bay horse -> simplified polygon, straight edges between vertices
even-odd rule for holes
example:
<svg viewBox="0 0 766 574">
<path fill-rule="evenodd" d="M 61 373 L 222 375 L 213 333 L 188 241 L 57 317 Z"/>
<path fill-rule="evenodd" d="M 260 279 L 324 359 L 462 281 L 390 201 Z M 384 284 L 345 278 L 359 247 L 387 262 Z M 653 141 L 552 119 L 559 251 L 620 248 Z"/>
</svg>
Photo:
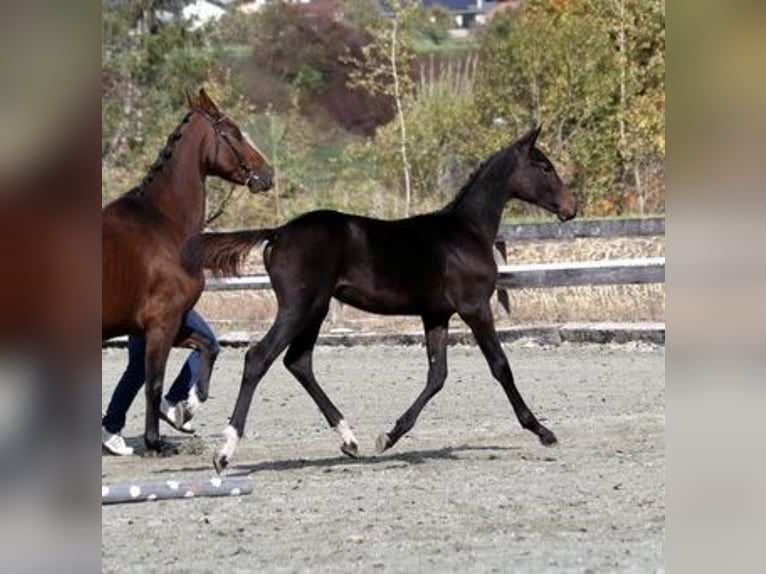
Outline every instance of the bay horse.
<svg viewBox="0 0 766 574">
<path fill-rule="evenodd" d="M 563 221 L 573 218 L 578 210 L 574 195 L 563 184 L 549 159 L 535 145 L 540 130 L 539 126 L 491 156 L 477 168 L 453 200 L 438 211 L 399 220 L 387 221 L 324 210 L 304 214 L 277 228 L 234 232 L 205 233 L 191 239 L 185 248 L 184 259 L 220 274 L 235 274 L 249 250 L 265 241 L 264 259 L 278 303 L 277 318 L 263 339 L 247 351 L 241 385 L 222 448 L 214 455 L 214 465 L 218 473 L 228 465 L 243 431 L 255 389 L 272 362 L 287 348 L 284 363 L 316 403 L 330 426 L 342 435 L 341 451 L 352 458 L 358 456 L 358 444 L 345 418 L 319 386 L 312 369 L 312 352 L 332 297 L 370 313 L 418 315 L 423 319 L 429 371 L 425 388 L 389 432 L 377 437 L 378 452 L 391 448 L 409 430 L 428 401 L 442 389 L 447 375 L 447 338 L 449 318 L 456 312 L 470 327 L 495 379 L 501 384 L 522 427 L 534 433 L 545 446 L 556 443 L 555 434 L 540 423 L 522 399 L 495 330 L 490 301 L 498 275 L 492 249 L 505 205 L 512 197 L 537 205 L 555 214 Z"/>
<path fill-rule="evenodd" d="M 214 175 L 231 182 L 247 186 L 251 192 L 265 192 L 272 187 L 273 170 L 259 150 L 237 125 L 220 111 L 204 90 L 200 88 L 198 96 L 188 96 L 189 111 L 172 134 L 141 184 L 105 206 L 102 213 L 102 340 L 121 335 L 144 336 L 146 344 L 146 400 L 145 443 L 149 450 L 167 454 L 173 451 L 173 447 L 161 440 L 159 433 L 159 410 L 165 366 L 172 345 L 199 348 L 207 365 L 198 387 L 201 397 L 206 398 L 212 360 L 206 342 L 190 333 L 179 332 L 184 313 L 193 307 L 203 290 L 204 278 L 200 272 L 193 273 L 182 264 L 181 253 L 184 242 L 203 227 L 206 197 L 205 179 L 207 175 Z"/>
</svg>

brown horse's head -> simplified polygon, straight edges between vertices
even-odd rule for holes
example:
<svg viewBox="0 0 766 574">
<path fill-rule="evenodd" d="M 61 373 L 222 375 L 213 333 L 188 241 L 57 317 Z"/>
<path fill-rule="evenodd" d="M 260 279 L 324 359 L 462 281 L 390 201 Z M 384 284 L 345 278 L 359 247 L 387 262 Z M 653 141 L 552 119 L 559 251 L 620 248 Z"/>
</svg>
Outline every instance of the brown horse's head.
<svg viewBox="0 0 766 574">
<path fill-rule="evenodd" d="M 210 173 L 232 182 L 247 186 L 251 192 L 265 192 L 273 186 L 273 168 L 269 165 L 264 156 L 247 134 L 242 131 L 233 121 L 219 111 L 216 105 L 206 93 L 204 89 L 200 89 L 197 96 L 187 95 L 190 110 L 198 113 L 206 119 L 212 129 L 214 137 L 208 139 L 208 168 Z"/>
<path fill-rule="evenodd" d="M 511 171 L 509 184 L 514 197 L 539 206 L 555 214 L 562 222 L 571 219 L 577 214 L 577 202 L 571 190 L 564 185 L 551 162 L 542 151 L 535 147 L 535 143 L 540 132 L 541 126 L 535 127 L 506 149 L 514 156 L 515 168 Z"/>
</svg>

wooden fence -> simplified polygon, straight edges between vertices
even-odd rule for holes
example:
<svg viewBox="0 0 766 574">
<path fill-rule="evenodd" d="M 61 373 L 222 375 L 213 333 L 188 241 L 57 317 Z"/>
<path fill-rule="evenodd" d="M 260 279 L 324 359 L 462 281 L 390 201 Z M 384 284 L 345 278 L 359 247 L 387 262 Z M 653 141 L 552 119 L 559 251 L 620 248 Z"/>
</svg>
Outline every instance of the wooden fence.
<svg viewBox="0 0 766 574">
<path fill-rule="evenodd" d="M 568 286 L 663 283 L 665 279 L 665 257 L 511 265 L 498 265 L 498 285 L 500 302 L 506 307 L 504 289 L 536 288 Z M 506 224 L 501 226 L 497 240 L 498 251 L 504 260 L 506 251 L 506 242 L 556 240 L 583 238 L 606 238 L 652 236 L 665 235 L 665 219 L 660 217 L 634 219 L 578 220 L 566 223 Z M 252 275 L 239 277 L 209 278 L 206 283 L 206 290 L 213 291 L 271 289 L 268 275 Z"/>
</svg>

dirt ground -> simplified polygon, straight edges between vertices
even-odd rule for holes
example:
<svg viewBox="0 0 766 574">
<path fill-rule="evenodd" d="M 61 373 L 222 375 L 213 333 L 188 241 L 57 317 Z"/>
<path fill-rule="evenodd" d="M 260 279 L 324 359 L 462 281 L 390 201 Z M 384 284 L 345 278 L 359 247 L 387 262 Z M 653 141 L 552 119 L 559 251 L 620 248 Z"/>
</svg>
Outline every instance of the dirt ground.
<svg viewBox="0 0 766 574">
<path fill-rule="evenodd" d="M 519 387 L 529 406 L 558 436 L 560 445 L 545 449 L 531 433 L 521 430 L 501 389 L 493 380 L 478 349 L 466 345 L 449 348 L 449 376 L 444 390 L 426 407 L 413 431 L 383 456 L 373 456 L 375 436 L 389 429 L 424 386 L 426 366 L 423 347 L 319 347 L 315 353 L 315 369 L 320 383 L 352 425 L 363 455 L 358 461 L 344 458 L 339 451 L 340 438 L 328 428 L 315 405 L 280 363 L 275 364 L 256 392 L 246 434 L 226 474 L 253 478 L 254 492 L 245 496 L 102 506 L 102 567 L 105 572 L 655 572 L 664 571 L 665 495 L 664 415 L 665 348 L 643 345 L 541 347 L 521 342 L 505 346 Z M 214 476 L 211 460 L 237 393 L 244 357 L 242 349 L 223 349 L 214 375 L 210 399 L 196 419 L 198 437 L 181 436 L 164 425 L 164 432 L 180 445 L 183 454 L 165 459 L 139 456 L 102 458 L 102 483 Z M 126 360 L 124 349 L 103 351 L 103 409 Z M 131 411 L 125 434 L 129 443 L 140 449 L 144 409 L 143 392 Z M 168 373 L 175 374 L 185 353 L 175 350 Z"/>
</svg>

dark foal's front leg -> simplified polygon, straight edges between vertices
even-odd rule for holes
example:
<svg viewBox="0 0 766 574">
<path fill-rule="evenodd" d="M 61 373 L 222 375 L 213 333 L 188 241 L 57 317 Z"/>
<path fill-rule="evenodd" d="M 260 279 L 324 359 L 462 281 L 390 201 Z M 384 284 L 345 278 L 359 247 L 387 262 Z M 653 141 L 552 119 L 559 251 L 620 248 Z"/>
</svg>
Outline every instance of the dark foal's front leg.
<svg viewBox="0 0 766 574">
<path fill-rule="evenodd" d="M 510 367 L 495 330 L 490 307 L 488 303 L 474 312 L 459 315 L 471 329 L 489 365 L 493 376 L 502 386 L 522 427 L 536 434 L 543 445 L 549 446 L 555 444 L 557 440 L 554 433 L 541 424 L 527 406 L 516 387 Z"/>
<path fill-rule="evenodd" d="M 348 423 L 342 414 L 320 387 L 313 372 L 312 357 L 313 351 L 322 322 L 327 312 L 326 308 L 323 313 L 317 313 L 317 318 L 301 333 L 294 339 L 287 352 L 284 359 L 285 366 L 295 377 L 312 398 L 324 416 L 330 426 L 336 430 L 342 438 L 341 451 L 348 456 L 354 458 L 358 457 L 358 443 L 352 432 Z"/>
<path fill-rule="evenodd" d="M 162 439 L 159 430 L 159 420 L 160 406 L 166 363 L 172 346 L 173 338 L 170 334 L 176 332 L 177 329 L 168 329 L 161 326 L 147 330 L 145 334 L 146 349 L 145 354 L 145 371 L 146 375 L 145 390 L 146 395 L 145 424 L 145 445 L 150 452 L 155 452 L 163 456 L 167 456 L 179 453 L 177 446 Z"/>
<path fill-rule="evenodd" d="M 393 429 L 388 433 L 381 433 L 378 437 L 376 443 L 377 451 L 381 453 L 390 448 L 405 434 L 413 427 L 420 413 L 427 403 L 442 389 L 447 376 L 447 356 L 448 318 L 431 319 L 424 319 L 427 352 L 429 364 L 426 387 L 407 410 L 397 421 Z"/>
<path fill-rule="evenodd" d="M 285 349 L 295 335 L 297 329 L 293 322 L 287 319 L 284 314 L 278 313 L 277 319 L 262 340 L 255 345 L 249 348 L 246 354 L 241 384 L 233 412 L 228 425 L 224 430 L 225 444 L 213 457 L 213 463 L 218 474 L 227 467 L 239 441 L 244 433 L 245 424 L 255 391 L 260 381 L 275 360 Z"/>
</svg>

